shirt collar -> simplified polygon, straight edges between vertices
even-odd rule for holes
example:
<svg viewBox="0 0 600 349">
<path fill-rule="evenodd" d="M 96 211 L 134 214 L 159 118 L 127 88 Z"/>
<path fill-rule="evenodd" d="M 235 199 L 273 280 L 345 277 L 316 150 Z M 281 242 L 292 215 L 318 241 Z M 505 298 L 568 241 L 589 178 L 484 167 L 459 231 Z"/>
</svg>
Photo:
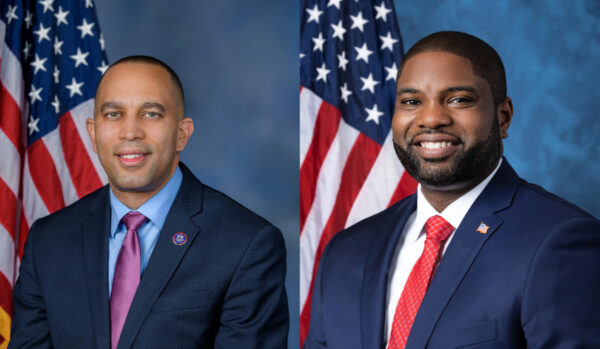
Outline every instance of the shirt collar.
<svg viewBox="0 0 600 349">
<path fill-rule="evenodd" d="M 421 186 L 419 183 L 417 190 L 417 205 L 415 221 L 415 225 L 422 228 L 412 234 L 407 235 L 406 240 L 412 242 L 416 241 L 421 235 L 426 232 L 422 229 L 429 218 L 435 215 L 441 216 L 456 229 L 460 224 L 474 202 L 494 176 L 498 170 L 502 162 L 502 157 L 492 173 L 486 177 L 483 181 L 453 202 L 440 213 L 430 204 L 421 191 Z"/>
<path fill-rule="evenodd" d="M 164 187 L 158 192 L 140 206 L 136 211 L 141 213 L 149 219 L 149 221 L 161 228 L 164 223 L 169 210 L 176 196 L 182 181 L 182 172 L 178 166 L 174 173 Z M 111 188 L 109 191 L 111 210 L 111 228 L 110 236 L 113 237 L 118 230 L 121 220 L 127 213 L 131 211 L 128 207 L 117 199 Z"/>
</svg>

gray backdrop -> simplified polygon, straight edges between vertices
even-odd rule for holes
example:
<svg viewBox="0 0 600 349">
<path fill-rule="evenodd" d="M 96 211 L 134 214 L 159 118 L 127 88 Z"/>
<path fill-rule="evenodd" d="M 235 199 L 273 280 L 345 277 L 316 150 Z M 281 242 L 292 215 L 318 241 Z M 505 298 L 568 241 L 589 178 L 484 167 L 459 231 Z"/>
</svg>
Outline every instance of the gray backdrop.
<svg viewBox="0 0 600 349">
<path fill-rule="evenodd" d="M 291 315 L 290 348 L 296 348 L 298 341 L 298 80 L 299 3 L 287 0 L 246 1 L 234 0 L 205 1 L 163 0 L 97 0 L 96 6 L 110 61 L 132 54 L 149 54 L 164 60 L 180 74 L 187 97 L 187 114 L 195 119 L 196 130 L 182 158 L 202 181 L 223 191 L 271 221 L 284 232 L 288 250 L 288 277 L 287 284 Z M 477 35 L 495 47 L 504 61 L 508 78 L 508 92 L 514 101 L 515 115 L 505 146 L 506 156 L 521 176 L 576 203 L 596 216 L 600 216 L 600 201 L 596 197 L 600 183 L 599 143 L 600 125 L 596 120 L 600 102 L 596 86 L 600 65 L 600 4 L 594 1 L 532 1 L 422 0 L 416 1 L 394 0 L 405 49 L 422 37 L 437 30 L 461 30 Z"/>
</svg>

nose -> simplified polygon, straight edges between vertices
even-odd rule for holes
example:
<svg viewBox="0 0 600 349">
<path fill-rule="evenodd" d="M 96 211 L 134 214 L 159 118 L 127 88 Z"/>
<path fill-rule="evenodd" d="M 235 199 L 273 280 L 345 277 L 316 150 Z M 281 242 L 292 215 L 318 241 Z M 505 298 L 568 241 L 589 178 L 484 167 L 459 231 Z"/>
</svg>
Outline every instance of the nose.
<svg viewBox="0 0 600 349">
<path fill-rule="evenodd" d="M 138 139 L 143 138 L 144 132 L 141 124 L 141 120 L 134 115 L 127 115 L 123 118 L 120 130 L 120 138 L 124 139 L 129 141 Z"/>
<path fill-rule="evenodd" d="M 424 103 L 423 108 L 420 108 L 417 118 L 417 123 L 420 128 L 437 129 L 446 126 L 450 125 L 452 122 L 452 118 L 448 110 L 440 103 L 436 101 L 431 101 Z"/>
</svg>

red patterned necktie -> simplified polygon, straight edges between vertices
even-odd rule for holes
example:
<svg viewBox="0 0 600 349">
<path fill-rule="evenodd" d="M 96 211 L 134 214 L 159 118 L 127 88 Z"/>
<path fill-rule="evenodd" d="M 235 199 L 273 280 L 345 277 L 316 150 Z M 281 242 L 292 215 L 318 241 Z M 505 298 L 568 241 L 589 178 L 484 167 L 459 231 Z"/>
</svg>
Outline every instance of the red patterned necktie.
<svg viewBox="0 0 600 349">
<path fill-rule="evenodd" d="M 390 338 L 388 342 L 388 349 L 404 349 L 413 323 L 428 286 L 433 276 L 435 267 L 441 257 L 443 244 L 454 229 L 443 217 L 437 215 L 429 218 L 425 224 L 426 232 L 426 239 L 422 254 L 413 267 L 410 273 L 403 290 L 395 311 Z"/>
<path fill-rule="evenodd" d="M 138 286 L 140 280 L 141 268 L 140 264 L 141 258 L 140 246 L 137 229 L 146 221 L 146 217 L 139 212 L 131 211 L 124 216 L 122 220 L 127 230 L 126 235 L 119 253 L 115 267 L 110 301 L 111 323 L 111 349 L 116 348 L 128 312 Z"/>
</svg>

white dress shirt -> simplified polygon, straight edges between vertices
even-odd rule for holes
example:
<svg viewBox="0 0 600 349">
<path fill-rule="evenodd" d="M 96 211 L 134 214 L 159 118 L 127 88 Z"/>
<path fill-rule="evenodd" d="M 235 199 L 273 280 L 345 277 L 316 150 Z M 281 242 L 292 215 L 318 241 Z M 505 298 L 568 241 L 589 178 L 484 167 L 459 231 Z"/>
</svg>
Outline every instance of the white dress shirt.
<svg viewBox="0 0 600 349">
<path fill-rule="evenodd" d="M 440 213 L 429 203 L 422 193 L 420 183 L 417 189 L 417 204 L 416 209 L 408 219 L 390 265 L 387 298 L 387 310 L 384 334 L 386 344 L 389 339 L 396 307 L 406 282 L 413 267 L 423 252 L 426 236 L 424 227 L 427 220 L 434 215 L 440 215 L 455 228 L 449 236 L 442 250 L 442 256 L 450 244 L 456 230 L 474 202 L 484 189 L 495 174 L 502 163 L 502 158 L 494 171 L 480 183 L 462 196 L 453 202 Z"/>
</svg>

